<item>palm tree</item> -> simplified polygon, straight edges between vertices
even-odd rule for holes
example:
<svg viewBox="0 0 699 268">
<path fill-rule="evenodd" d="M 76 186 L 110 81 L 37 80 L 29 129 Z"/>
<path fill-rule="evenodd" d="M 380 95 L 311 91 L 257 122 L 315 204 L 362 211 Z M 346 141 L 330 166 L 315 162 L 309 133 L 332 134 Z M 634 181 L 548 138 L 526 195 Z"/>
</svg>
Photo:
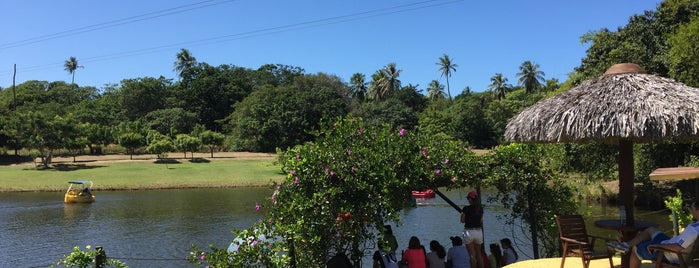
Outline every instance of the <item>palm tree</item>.
<svg viewBox="0 0 699 268">
<path fill-rule="evenodd" d="M 372 76 L 372 80 L 369 87 L 369 95 L 372 99 L 379 100 L 384 100 L 394 92 L 400 90 L 401 86 L 401 81 L 397 79 L 402 70 L 396 68 L 396 63 L 390 63 L 383 68 L 375 72 Z"/>
<path fill-rule="evenodd" d="M 74 77 L 75 71 L 79 68 L 83 68 L 83 66 L 79 66 L 78 62 L 76 58 L 76 57 L 71 56 L 68 60 L 65 61 L 64 66 L 65 68 L 63 69 L 70 73 L 72 76 L 71 84 L 74 84 Z"/>
<path fill-rule="evenodd" d="M 440 84 L 437 80 L 432 80 L 429 85 L 427 89 L 427 95 L 428 99 L 432 100 L 443 99 L 444 97 L 444 86 Z"/>
<path fill-rule="evenodd" d="M 488 88 L 489 89 L 496 93 L 498 97 L 498 100 L 504 98 L 506 93 L 509 88 L 509 86 L 507 83 L 508 79 L 503 76 L 502 73 L 497 73 L 492 77 L 490 79 L 491 83 Z"/>
<path fill-rule="evenodd" d="M 544 79 L 544 75 L 545 75 L 543 71 L 539 71 L 539 65 L 535 64 L 530 61 L 525 61 L 519 68 L 520 72 L 516 74 L 519 78 L 518 83 L 524 85 L 526 93 L 531 93 L 535 89 L 539 87 Z"/>
<path fill-rule="evenodd" d="M 174 70 L 177 74 L 177 75 L 181 77 L 184 71 L 185 71 L 196 65 L 197 63 L 196 59 L 193 57 L 189 50 L 182 48 L 180 52 L 176 54 L 176 60 L 174 63 Z"/>
<path fill-rule="evenodd" d="M 361 73 L 356 73 L 351 76 L 350 81 L 350 85 L 352 89 L 352 97 L 362 101 L 367 94 L 367 86 L 365 80 L 365 75 Z"/>
<path fill-rule="evenodd" d="M 451 73 L 456 71 L 456 67 L 458 67 L 458 65 L 453 63 L 447 54 L 444 54 L 443 56 L 439 58 L 439 62 L 435 63 L 440 66 L 438 70 L 441 72 L 441 76 L 445 76 L 446 77 L 447 87 L 447 91 L 450 101 L 452 100 L 451 94 L 450 93 L 449 78 L 451 75 Z"/>
</svg>

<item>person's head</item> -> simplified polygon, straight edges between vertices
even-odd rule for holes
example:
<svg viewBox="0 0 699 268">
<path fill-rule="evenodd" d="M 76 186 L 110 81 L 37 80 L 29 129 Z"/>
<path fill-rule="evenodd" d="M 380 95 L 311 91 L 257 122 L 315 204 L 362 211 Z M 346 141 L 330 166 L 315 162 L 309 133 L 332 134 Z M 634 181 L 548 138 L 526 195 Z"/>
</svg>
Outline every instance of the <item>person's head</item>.
<svg viewBox="0 0 699 268">
<path fill-rule="evenodd" d="M 438 257 L 442 259 L 445 258 L 446 254 L 445 248 L 437 241 L 436 240 L 432 240 L 429 245 L 430 247 L 430 251 L 436 252 Z"/>
<path fill-rule="evenodd" d="M 421 248 L 421 245 L 419 239 L 415 236 L 413 236 L 409 239 L 408 248 L 412 249 L 416 249 Z"/>
<path fill-rule="evenodd" d="M 461 238 L 457 236 L 452 236 L 454 237 L 450 237 L 451 242 L 452 240 L 452 245 L 455 246 L 459 246 L 463 245 L 463 242 Z"/>
<path fill-rule="evenodd" d="M 691 203 L 690 210 L 691 215 L 692 213 L 693 219 L 695 221 L 699 220 L 699 198 L 697 198 Z"/>
<path fill-rule="evenodd" d="M 491 253 L 497 255 L 501 255 L 501 251 L 500 246 L 496 243 L 491 243 L 490 245 L 490 249 Z"/>
<path fill-rule="evenodd" d="M 466 197 L 470 204 L 477 206 L 481 205 L 480 204 L 480 200 L 478 196 L 478 193 L 474 191 L 472 191 L 468 193 Z"/>
<path fill-rule="evenodd" d="M 510 239 L 506 238 L 504 238 L 500 240 L 500 242 L 502 246 L 502 248 L 512 248 L 512 244 Z"/>
</svg>

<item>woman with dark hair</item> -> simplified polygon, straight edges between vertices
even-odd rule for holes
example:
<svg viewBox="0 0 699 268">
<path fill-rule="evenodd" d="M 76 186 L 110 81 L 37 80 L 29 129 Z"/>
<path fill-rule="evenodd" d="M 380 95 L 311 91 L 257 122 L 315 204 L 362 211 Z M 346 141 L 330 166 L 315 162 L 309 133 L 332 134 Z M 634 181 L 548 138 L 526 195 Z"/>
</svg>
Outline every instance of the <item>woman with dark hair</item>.
<svg viewBox="0 0 699 268">
<path fill-rule="evenodd" d="M 470 254 L 470 263 L 472 268 L 485 268 L 481 250 L 483 246 L 484 241 L 482 228 L 483 224 L 483 208 L 481 205 L 478 195 L 475 191 L 472 191 L 467 194 L 467 199 L 470 205 L 463 207 L 461 215 L 461 222 L 464 223 L 463 241 L 467 248 Z"/>
<path fill-rule="evenodd" d="M 446 252 L 444 247 L 436 240 L 432 240 L 429 245 L 431 252 L 427 254 L 426 258 L 427 262 L 427 267 L 432 268 L 445 268 L 445 262 Z"/>
<path fill-rule="evenodd" d="M 420 243 L 419 239 L 413 235 L 409 240 L 408 249 L 403 251 L 402 259 L 399 263 L 401 267 L 414 268 L 426 268 L 426 255 L 424 247 Z"/>
</svg>

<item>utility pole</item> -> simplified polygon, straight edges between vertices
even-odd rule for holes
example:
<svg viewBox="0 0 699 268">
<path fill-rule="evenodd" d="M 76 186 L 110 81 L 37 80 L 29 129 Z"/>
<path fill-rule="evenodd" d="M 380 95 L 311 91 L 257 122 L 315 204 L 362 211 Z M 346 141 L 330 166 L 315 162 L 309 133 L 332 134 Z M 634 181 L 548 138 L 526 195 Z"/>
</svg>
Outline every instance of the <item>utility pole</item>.
<svg viewBox="0 0 699 268">
<path fill-rule="evenodd" d="M 12 110 L 14 111 L 16 107 L 16 93 L 15 88 L 16 70 L 16 64 L 14 64 L 13 79 L 12 87 L 13 91 L 13 101 Z"/>
</svg>

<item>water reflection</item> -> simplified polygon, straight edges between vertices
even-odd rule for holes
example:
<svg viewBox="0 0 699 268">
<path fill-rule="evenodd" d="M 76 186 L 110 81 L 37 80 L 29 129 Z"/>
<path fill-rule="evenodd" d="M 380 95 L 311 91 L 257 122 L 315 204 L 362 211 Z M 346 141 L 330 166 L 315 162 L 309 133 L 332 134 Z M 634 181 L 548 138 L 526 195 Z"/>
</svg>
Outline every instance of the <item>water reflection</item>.
<svg viewBox="0 0 699 268">
<path fill-rule="evenodd" d="M 108 255 L 113 258 L 121 259 L 131 267 L 193 267 L 184 260 L 193 244 L 205 249 L 210 244 L 220 247 L 227 247 L 233 237 L 230 231 L 235 228 L 246 228 L 265 215 L 263 211 L 255 211 L 255 204 L 263 201 L 273 193 L 270 188 L 234 188 L 230 189 L 200 189 L 133 191 L 99 191 L 95 193 L 97 201 L 91 204 L 63 204 L 63 193 L 3 193 L 0 197 L 0 253 L 0 267 L 46 267 L 71 251 L 74 246 L 97 245 L 103 246 Z M 458 212 L 441 199 L 437 198 L 419 202 L 419 206 L 403 210 L 402 225 L 393 227 L 400 249 L 406 248 L 409 236 L 417 236 L 425 246 L 433 239 L 450 246 L 449 236 L 458 235 L 462 230 Z M 498 216 L 507 212 L 500 206 L 486 203 L 485 226 L 485 243 L 493 243 L 504 237 L 513 238 L 522 258 L 531 255 L 531 250 L 524 240 L 521 229 L 506 227 Z M 585 213 L 602 218 L 617 217 L 617 208 L 593 205 L 585 209 Z M 653 214 L 639 211 L 635 214 L 644 219 L 659 222 L 667 222 L 667 213 Z M 445 194 L 460 206 L 466 204 L 465 191 L 450 191 Z M 364 266 L 370 267 L 370 259 L 365 259 Z M 484 197 L 490 196 L 486 191 Z"/>
</svg>

